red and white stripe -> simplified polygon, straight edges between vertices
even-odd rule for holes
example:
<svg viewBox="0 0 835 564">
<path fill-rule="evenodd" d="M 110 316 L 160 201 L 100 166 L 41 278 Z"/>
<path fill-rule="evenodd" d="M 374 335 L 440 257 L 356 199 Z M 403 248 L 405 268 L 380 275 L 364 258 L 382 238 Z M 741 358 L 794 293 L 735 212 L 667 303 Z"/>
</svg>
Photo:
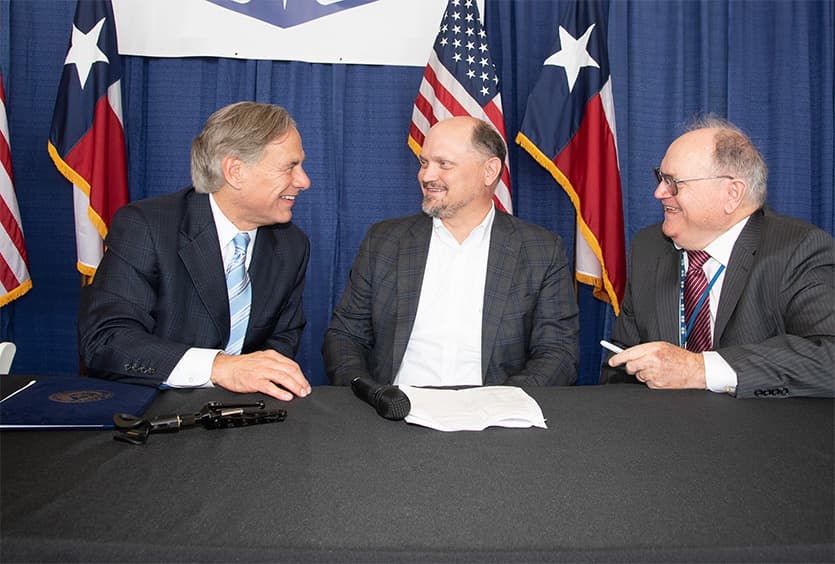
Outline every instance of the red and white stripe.
<svg viewBox="0 0 835 564">
<path fill-rule="evenodd" d="M 506 142 L 506 138 L 501 100 L 501 94 L 497 95 L 483 107 L 474 99 L 458 81 L 439 61 L 436 53 L 433 48 L 428 61 L 415 103 L 410 127 L 409 144 L 415 154 L 419 154 L 427 133 L 434 124 L 450 117 L 469 115 L 486 121 L 492 124 Z M 494 198 L 497 208 L 513 214 L 510 185 L 509 159 L 506 159 L 501 178 L 496 188 Z"/>
<path fill-rule="evenodd" d="M 0 223 L 2 227 L 0 231 L 0 307 L 25 294 L 32 286 L 28 266 L 28 262 L 18 205 L 13 180 L 9 132 L 6 109 L 6 99 L 1 75 L 0 78 L 0 165 Z"/>
<path fill-rule="evenodd" d="M 617 313 L 620 307 L 620 298 L 625 293 L 625 268 L 623 206 L 619 169 L 613 99 L 610 78 L 596 96 L 586 105 L 580 126 L 567 147 L 552 160 L 558 169 L 566 172 L 576 192 L 578 217 L 575 250 L 576 263 L 575 267 L 577 281 L 602 288 Z"/>
<path fill-rule="evenodd" d="M 108 87 L 107 96 L 100 99 L 96 105 L 93 126 L 66 158 L 67 165 L 78 174 L 73 178 L 76 239 L 78 261 L 77 268 L 82 274 L 93 276 L 104 254 L 104 240 L 113 216 L 118 208 L 127 203 L 126 159 L 121 98 L 121 81 L 117 81 Z"/>
</svg>

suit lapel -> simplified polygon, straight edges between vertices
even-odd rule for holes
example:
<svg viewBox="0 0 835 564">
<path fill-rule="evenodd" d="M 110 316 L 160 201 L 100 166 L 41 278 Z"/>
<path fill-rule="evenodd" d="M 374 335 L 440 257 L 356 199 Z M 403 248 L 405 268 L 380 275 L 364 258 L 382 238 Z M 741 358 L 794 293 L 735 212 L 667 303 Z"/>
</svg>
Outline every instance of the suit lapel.
<svg viewBox="0 0 835 564">
<path fill-rule="evenodd" d="M 217 232 L 211 212 L 208 195 L 192 193 L 187 202 L 187 211 L 181 227 L 179 246 L 179 255 L 205 308 L 209 314 L 223 343 L 228 340 L 230 324 L 227 293 L 222 259 Z"/>
<path fill-rule="evenodd" d="M 657 295 L 658 311 L 658 335 L 660 340 L 664 340 L 679 345 L 680 282 L 681 252 L 670 242 L 667 247 L 667 251 L 658 256 L 655 275 L 655 286 Z"/>
<path fill-rule="evenodd" d="M 252 288 L 249 327 L 263 325 L 266 320 L 260 319 L 271 310 L 265 306 L 274 294 L 274 281 L 281 279 L 280 273 L 285 261 L 279 249 L 279 232 L 275 229 L 259 228 L 250 262 L 249 273 Z"/>
<path fill-rule="evenodd" d="M 393 345 L 392 368 L 392 380 L 395 376 L 403 358 L 415 320 L 426 265 L 433 226 L 432 220 L 426 216 L 416 216 L 416 220 L 408 230 L 408 236 L 403 238 L 399 241 L 397 262 L 397 315 Z"/>
<path fill-rule="evenodd" d="M 763 211 L 758 211 L 751 216 L 748 222 L 741 232 L 734 246 L 729 259 L 725 276 L 722 286 L 714 330 L 714 345 L 721 343 L 721 337 L 746 285 L 761 235 L 763 215 Z"/>
<path fill-rule="evenodd" d="M 486 374 L 500 323 L 510 292 L 510 288 L 516 268 L 521 246 L 521 241 L 507 215 L 497 210 L 494 218 L 490 241 L 485 287 L 482 317 L 482 379 Z"/>
</svg>

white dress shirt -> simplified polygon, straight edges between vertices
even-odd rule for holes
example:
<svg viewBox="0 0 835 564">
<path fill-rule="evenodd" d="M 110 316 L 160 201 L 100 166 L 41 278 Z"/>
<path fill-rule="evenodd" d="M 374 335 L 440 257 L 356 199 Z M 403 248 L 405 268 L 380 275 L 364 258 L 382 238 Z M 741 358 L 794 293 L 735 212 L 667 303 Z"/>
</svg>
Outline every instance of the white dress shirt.
<svg viewBox="0 0 835 564">
<path fill-rule="evenodd" d="M 492 207 L 485 218 L 460 245 L 440 219 L 434 219 L 427 261 L 415 321 L 403 360 L 394 381 L 398 385 L 426 386 L 482 385 L 481 346 L 483 302 L 492 225 L 496 209 Z"/>
<path fill-rule="evenodd" d="M 741 232 L 749 220 L 747 216 L 704 248 L 710 257 L 702 267 L 709 282 L 723 264 L 725 267 L 712 287 L 709 294 L 711 336 L 713 341 L 715 333 L 715 324 L 723 283 L 727 270 L 727 266 L 734 246 Z M 721 393 L 734 393 L 738 384 L 737 374 L 729 364 L 716 351 L 704 351 L 703 355 L 705 368 L 706 385 L 709 390 Z M 687 256 L 685 252 L 685 269 L 687 266 Z"/>
<path fill-rule="evenodd" d="M 213 387 L 210 379 L 212 366 L 215 357 L 223 349 L 209 349 L 193 347 L 186 351 L 164 383 L 169 386 L 177 388 L 200 387 Z M 216 203 L 213 194 L 209 194 L 210 205 L 222 254 L 224 273 L 233 259 L 234 247 L 233 238 L 241 231 L 225 216 Z M 248 272 L 257 233 L 257 228 L 249 231 L 250 241 L 245 260 L 245 264 Z"/>
</svg>

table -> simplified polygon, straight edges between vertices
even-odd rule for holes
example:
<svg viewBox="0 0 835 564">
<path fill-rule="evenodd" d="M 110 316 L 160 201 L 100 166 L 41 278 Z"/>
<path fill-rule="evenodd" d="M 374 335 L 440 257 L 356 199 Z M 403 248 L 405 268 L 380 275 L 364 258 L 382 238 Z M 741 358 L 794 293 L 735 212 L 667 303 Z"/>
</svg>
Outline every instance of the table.
<svg viewBox="0 0 835 564">
<path fill-rule="evenodd" d="M 268 407 L 285 407 L 289 414 L 285 422 L 225 430 L 194 428 L 167 435 L 152 435 L 143 447 L 112 441 L 112 431 L 5 431 L 0 434 L 1 561 L 19 561 L 358 562 L 717 561 L 833 561 L 835 554 L 832 399 L 743 400 L 701 391 L 655 391 L 627 384 L 612 386 L 526 389 L 542 406 L 550 429 L 490 429 L 480 432 L 444 433 L 382 418 L 343 387 L 316 387 L 310 397 L 285 404 L 269 399 Z M 237 401 L 258 398 L 216 390 L 167 390 L 153 404 L 148 414 L 195 412 L 209 400 Z"/>
</svg>

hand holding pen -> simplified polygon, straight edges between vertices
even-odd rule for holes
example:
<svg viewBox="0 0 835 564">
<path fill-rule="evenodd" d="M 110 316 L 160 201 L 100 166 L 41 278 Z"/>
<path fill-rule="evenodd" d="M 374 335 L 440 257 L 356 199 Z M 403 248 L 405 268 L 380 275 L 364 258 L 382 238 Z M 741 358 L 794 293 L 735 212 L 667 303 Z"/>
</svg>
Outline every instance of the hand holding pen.
<svg viewBox="0 0 835 564">
<path fill-rule="evenodd" d="M 667 342 L 654 342 L 638 344 L 625 349 L 602 339 L 600 345 L 616 354 L 607 359 L 610 367 L 622 366 L 626 372 L 651 388 L 681 389 L 685 388 L 706 389 L 704 358 L 702 354 L 690 352 L 682 348 Z"/>
</svg>

